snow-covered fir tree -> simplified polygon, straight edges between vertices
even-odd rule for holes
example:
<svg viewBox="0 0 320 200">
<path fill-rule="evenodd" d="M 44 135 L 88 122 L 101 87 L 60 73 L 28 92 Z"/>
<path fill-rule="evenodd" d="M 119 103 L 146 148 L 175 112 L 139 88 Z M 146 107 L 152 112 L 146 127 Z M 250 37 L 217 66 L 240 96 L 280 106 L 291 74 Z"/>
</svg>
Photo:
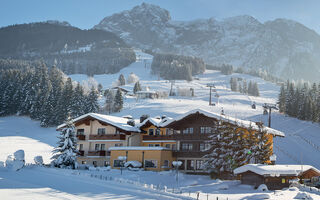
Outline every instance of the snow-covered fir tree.
<svg viewBox="0 0 320 200">
<path fill-rule="evenodd" d="M 104 94 L 106 99 L 105 104 L 105 108 L 106 110 L 109 114 L 113 112 L 114 96 L 113 92 L 111 91 L 113 90 L 108 89 L 104 92 L 106 93 Z"/>
<path fill-rule="evenodd" d="M 52 158 L 53 159 L 52 164 L 52 165 L 56 167 L 63 168 L 65 167 L 74 169 L 77 168 L 78 163 L 77 165 L 76 157 L 79 152 L 78 153 L 77 146 L 77 140 L 76 135 L 75 128 L 70 117 L 68 119 L 65 124 L 67 125 L 62 129 L 60 133 L 58 145 L 53 151 L 54 154 Z"/>
<path fill-rule="evenodd" d="M 123 107 L 123 100 L 122 93 L 120 89 L 118 89 L 115 96 L 114 101 L 114 112 L 120 112 Z"/>
<path fill-rule="evenodd" d="M 119 84 L 120 86 L 125 85 L 125 78 L 123 74 L 120 74 L 119 79 L 118 77 Z"/>
<path fill-rule="evenodd" d="M 99 110 L 99 105 L 97 101 L 98 99 L 98 93 L 96 89 L 92 86 L 92 87 L 89 94 L 87 98 L 86 105 L 85 113 L 94 112 L 98 112 Z"/>
<path fill-rule="evenodd" d="M 142 90 L 141 87 L 140 83 L 141 82 L 137 81 L 134 86 L 133 91 L 135 95 L 136 93 L 137 92 Z"/>
</svg>

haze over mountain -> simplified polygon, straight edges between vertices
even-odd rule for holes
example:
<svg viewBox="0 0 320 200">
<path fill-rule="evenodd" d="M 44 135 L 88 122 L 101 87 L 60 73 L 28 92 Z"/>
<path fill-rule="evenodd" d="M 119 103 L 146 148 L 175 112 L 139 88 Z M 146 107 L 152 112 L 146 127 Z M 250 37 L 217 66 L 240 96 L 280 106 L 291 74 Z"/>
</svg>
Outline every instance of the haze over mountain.
<svg viewBox="0 0 320 200">
<path fill-rule="evenodd" d="M 176 21 L 172 20 L 168 11 L 155 5 L 144 3 L 131 9 L 104 18 L 94 29 L 106 30 L 114 33 L 133 46 L 158 52 L 188 55 L 191 55 L 203 58 L 208 64 L 219 65 L 223 63 L 245 68 L 264 69 L 280 77 L 300 79 L 301 78 L 313 81 L 318 79 L 320 72 L 320 36 L 314 31 L 295 21 L 284 19 L 278 19 L 261 23 L 253 17 L 245 15 L 228 18 L 219 21 L 213 18 L 190 21 Z"/>
</svg>

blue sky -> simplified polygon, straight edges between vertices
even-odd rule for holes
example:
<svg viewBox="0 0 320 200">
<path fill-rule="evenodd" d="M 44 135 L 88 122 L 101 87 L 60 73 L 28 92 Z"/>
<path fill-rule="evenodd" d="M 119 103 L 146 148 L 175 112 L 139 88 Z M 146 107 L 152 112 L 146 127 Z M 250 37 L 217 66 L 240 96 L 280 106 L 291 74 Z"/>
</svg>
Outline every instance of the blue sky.
<svg viewBox="0 0 320 200">
<path fill-rule="evenodd" d="M 320 0 L 147 0 L 143 1 L 139 0 L 50 0 L 0 0 L 0 27 L 9 25 L 50 20 L 54 20 L 67 21 L 73 25 L 83 29 L 91 28 L 105 17 L 117 12 L 130 9 L 135 6 L 143 2 L 155 4 L 168 10 L 174 20 L 189 20 L 193 19 L 214 17 L 220 19 L 227 17 L 246 14 L 253 16 L 262 22 L 279 18 L 286 18 L 295 20 L 302 23 L 308 27 L 313 29 L 320 33 Z"/>
</svg>

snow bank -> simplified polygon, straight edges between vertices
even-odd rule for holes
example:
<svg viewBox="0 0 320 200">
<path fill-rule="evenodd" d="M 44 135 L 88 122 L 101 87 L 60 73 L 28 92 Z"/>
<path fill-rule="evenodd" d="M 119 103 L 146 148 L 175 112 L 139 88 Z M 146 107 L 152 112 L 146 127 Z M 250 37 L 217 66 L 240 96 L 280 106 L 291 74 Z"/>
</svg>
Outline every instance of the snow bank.
<svg viewBox="0 0 320 200">
<path fill-rule="evenodd" d="M 264 184 L 262 184 L 256 189 L 259 191 L 268 191 L 268 187 Z"/>
<path fill-rule="evenodd" d="M 301 192 L 297 194 L 294 199 L 305 199 L 312 200 L 313 198 L 308 194 L 304 192 Z"/>
<path fill-rule="evenodd" d="M 24 161 L 25 159 L 25 155 L 24 150 L 17 150 L 14 154 L 14 156 L 15 160 Z"/>
<path fill-rule="evenodd" d="M 228 190 L 229 188 L 230 187 L 226 184 L 222 184 L 218 186 L 217 189 L 220 190 Z"/>
<path fill-rule="evenodd" d="M 257 200 L 270 199 L 271 198 L 269 194 L 256 194 L 258 195 L 253 195 L 246 198 L 246 199 L 251 200 Z"/>
</svg>

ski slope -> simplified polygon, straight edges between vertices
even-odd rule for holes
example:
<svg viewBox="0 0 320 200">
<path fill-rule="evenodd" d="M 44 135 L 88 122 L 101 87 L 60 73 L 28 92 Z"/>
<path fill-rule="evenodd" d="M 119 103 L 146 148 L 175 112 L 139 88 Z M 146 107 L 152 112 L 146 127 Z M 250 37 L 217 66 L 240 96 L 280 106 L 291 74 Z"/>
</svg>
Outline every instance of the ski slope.
<svg viewBox="0 0 320 200">
<path fill-rule="evenodd" d="M 280 87 L 277 85 L 249 75 L 243 74 L 224 75 L 217 71 L 211 70 L 207 70 L 204 74 L 196 76 L 194 80 L 190 82 L 184 81 L 175 81 L 174 89 L 181 88 L 193 88 L 195 92 L 195 97 L 182 97 L 177 96 L 166 99 L 137 99 L 128 95 L 124 101 L 124 109 L 119 113 L 113 114 L 118 116 L 131 115 L 137 118 L 144 114 L 148 114 L 151 116 L 167 115 L 173 117 L 196 108 L 200 108 L 218 113 L 223 109 L 227 116 L 248 120 L 257 121 L 263 121 L 267 126 L 267 116 L 262 114 L 263 110 L 262 105 L 265 103 L 276 103 Z M 288 117 L 276 111 L 272 113 L 272 122 L 271 127 L 282 131 L 286 134 L 286 138 L 275 138 L 274 149 L 277 156 L 277 163 L 282 164 L 308 164 L 320 168 L 320 125 Z M 116 74 L 111 75 L 107 74 L 94 76 L 94 78 L 106 88 L 112 87 L 112 83 L 117 80 L 121 73 L 126 76 L 133 71 L 140 79 L 141 86 L 147 86 L 152 90 L 170 92 L 170 81 L 160 79 L 150 73 L 151 70 L 152 56 L 145 54 L 140 51 L 136 51 L 138 59 L 137 62 L 133 63 Z M 258 83 L 260 93 L 260 97 L 254 97 L 231 91 L 229 82 L 231 77 L 239 77 L 247 80 L 247 82 L 254 81 Z M 210 83 L 215 85 L 219 98 L 216 98 L 214 92 L 212 102 L 216 103 L 216 106 L 208 106 L 209 94 L 209 89 L 206 85 Z M 84 75 L 71 75 L 72 79 L 81 82 L 89 78 Z M 256 102 L 257 109 L 251 109 L 252 102 Z M 125 86 L 128 89 L 133 89 L 133 83 Z"/>
</svg>

